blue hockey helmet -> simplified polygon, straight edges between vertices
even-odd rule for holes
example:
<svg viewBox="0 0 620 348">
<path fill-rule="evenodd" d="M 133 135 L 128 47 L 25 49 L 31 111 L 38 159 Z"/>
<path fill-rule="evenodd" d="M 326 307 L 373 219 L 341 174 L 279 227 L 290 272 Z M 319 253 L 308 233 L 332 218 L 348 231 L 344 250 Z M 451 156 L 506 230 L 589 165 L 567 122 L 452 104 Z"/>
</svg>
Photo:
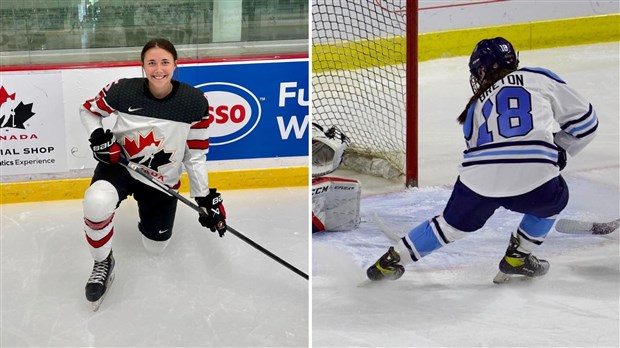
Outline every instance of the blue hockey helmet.
<svg viewBox="0 0 620 348">
<path fill-rule="evenodd" d="M 480 86 L 487 79 L 493 78 L 494 73 L 499 70 L 505 69 L 512 70 L 516 70 L 519 62 L 518 55 L 509 41 L 501 37 L 489 39 L 483 39 L 476 45 L 470 57 L 469 63 L 470 75 L 470 83 L 472 87 L 472 91 L 476 93 Z M 486 81 L 490 83 L 495 81 Z"/>
</svg>

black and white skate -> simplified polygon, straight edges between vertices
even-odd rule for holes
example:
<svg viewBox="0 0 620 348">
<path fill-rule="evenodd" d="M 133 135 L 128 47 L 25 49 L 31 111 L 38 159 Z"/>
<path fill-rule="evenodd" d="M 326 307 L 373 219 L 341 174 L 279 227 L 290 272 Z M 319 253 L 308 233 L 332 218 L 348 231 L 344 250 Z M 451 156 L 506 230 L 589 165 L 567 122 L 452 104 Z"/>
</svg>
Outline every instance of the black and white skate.
<svg viewBox="0 0 620 348">
<path fill-rule="evenodd" d="M 371 266 L 367 270 L 367 277 L 373 281 L 377 281 L 385 279 L 394 280 L 399 279 L 404 273 L 404 267 L 399 264 L 400 260 L 399 254 L 395 251 L 393 247 L 390 247 L 388 251 L 378 260 Z"/>
<path fill-rule="evenodd" d="M 99 308 L 104 298 L 112 284 L 114 279 L 114 269 L 115 261 L 111 250 L 107 258 L 101 262 L 95 261 L 92 272 L 85 288 L 86 299 L 91 303 L 93 311 L 97 311 Z"/>
<path fill-rule="evenodd" d="M 500 262 L 498 274 L 493 278 L 493 283 L 498 284 L 506 283 L 515 278 L 527 279 L 544 276 L 548 271 L 550 266 L 548 261 L 536 258 L 535 256 L 530 254 L 524 259 L 524 263 L 519 266 L 513 266 L 508 263 L 504 257 Z"/>
</svg>

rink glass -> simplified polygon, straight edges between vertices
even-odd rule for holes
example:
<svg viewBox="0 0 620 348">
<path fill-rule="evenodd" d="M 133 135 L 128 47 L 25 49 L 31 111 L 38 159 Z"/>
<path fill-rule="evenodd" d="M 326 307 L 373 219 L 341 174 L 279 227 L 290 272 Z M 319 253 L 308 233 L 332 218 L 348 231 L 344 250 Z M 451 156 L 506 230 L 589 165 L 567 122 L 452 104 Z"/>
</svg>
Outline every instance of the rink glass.
<svg viewBox="0 0 620 348">
<path fill-rule="evenodd" d="M 179 51 L 179 58 L 195 59 L 208 57 L 253 56 L 308 52 L 308 24 L 309 0 L 184 0 L 180 1 L 160 0 L 139 1 L 127 0 L 4 0 L 0 2 L 0 66 L 127 61 L 136 60 L 136 51 L 150 39 L 156 37 L 163 37 L 172 41 Z"/>
</svg>

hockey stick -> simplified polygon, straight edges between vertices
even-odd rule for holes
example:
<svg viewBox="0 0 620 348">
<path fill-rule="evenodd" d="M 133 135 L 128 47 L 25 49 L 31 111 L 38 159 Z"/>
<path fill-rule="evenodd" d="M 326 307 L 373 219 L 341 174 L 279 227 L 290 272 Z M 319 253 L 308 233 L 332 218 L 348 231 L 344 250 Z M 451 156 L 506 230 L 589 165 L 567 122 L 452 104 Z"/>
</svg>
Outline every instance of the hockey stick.
<svg viewBox="0 0 620 348">
<path fill-rule="evenodd" d="M 567 234 L 582 234 L 605 235 L 613 232 L 620 227 L 620 218 L 609 222 L 591 222 L 568 219 L 558 219 L 558 220 L 555 226 L 556 231 Z M 394 231 L 387 227 L 382 219 L 375 213 L 374 218 L 379 227 L 386 236 L 393 241 L 398 242 L 401 238 Z"/>
<path fill-rule="evenodd" d="M 568 219 L 559 219 L 555 226 L 556 231 L 561 233 L 574 234 L 582 234 L 605 235 L 610 233 L 614 231 L 620 227 L 620 218 L 613 221 L 607 222 L 591 222 Z"/>
<path fill-rule="evenodd" d="M 134 163 L 122 158 L 120 164 L 144 177 L 149 181 L 155 184 L 165 193 L 176 198 L 188 206 L 196 211 L 201 215 L 206 215 L 206 213 L 196 204 L 192 202 L 174 190 L 166 186 L 165 184 L 154 179 L 141 168 Z M 307 280 L 310 279 L 308 275 L 290 264 L 242 234 L 229 225 L 227 225 L 227 231 L 281 264 Z"/>
<path fill-rule="evenodd" d="M 391 240 L 396 243 L 400 241 L 401 237 L 393 230 L 388 227 L 387 226 L 383 220 L 377 213 L 374 214 L 374 219 L 383 233 Z"/>
</svg>

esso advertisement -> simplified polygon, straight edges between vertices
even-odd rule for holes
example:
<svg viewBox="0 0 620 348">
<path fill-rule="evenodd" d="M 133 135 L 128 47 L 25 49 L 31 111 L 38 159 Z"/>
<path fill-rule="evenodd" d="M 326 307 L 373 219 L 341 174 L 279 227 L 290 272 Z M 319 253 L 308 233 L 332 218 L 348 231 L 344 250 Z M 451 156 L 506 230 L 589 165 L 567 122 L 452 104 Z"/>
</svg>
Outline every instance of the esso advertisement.
<svg viewBox="0 0 620 348">
<path fill-rule="evenodd" d="M 210 102 L 209 109 L 210 144 L 213 146 L 226 144 L 234 142 L 249 134 L 256 126 L 260 120 L 261 112 L 261 106 L 256 96 L 246 89 L 241 86 L 222 82 L 218 82 L 195 86 L 202 89 Z M 216 106 L 214 101 L 218 101 Z"/>
<path fill-rule="evenodd" d="M 257 62 L 234 64 L 212 64 L 185 66 L 178 66 L 179 80 L 189 84 L 203 91 L 209 102 L 209 121 L 210 139 L 209 160 L 224 160 L 297 156 L 308 156 L 309 118 L 309 100 L 308 89 L 309 65 L 307 60 L 285 60 L 281 61 Z"/>
</svg>

